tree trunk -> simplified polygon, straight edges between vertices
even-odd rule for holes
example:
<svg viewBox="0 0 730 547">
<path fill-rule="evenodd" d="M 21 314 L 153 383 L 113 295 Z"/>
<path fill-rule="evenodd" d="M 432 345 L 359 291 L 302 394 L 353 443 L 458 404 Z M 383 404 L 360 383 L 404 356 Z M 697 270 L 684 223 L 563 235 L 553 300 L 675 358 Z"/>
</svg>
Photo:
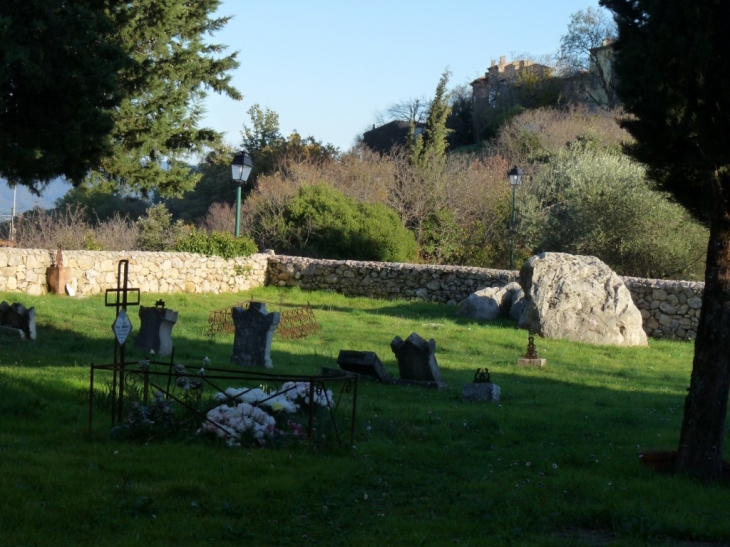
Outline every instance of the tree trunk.
<svg viewBox="0 0 730 547">
<path fill-rule="evenodd" d="M 686 398 L 676 465 L 677 471 L 684 472 L 706 479 L 718 479 L 722 471 L 722 451 L 730 384 L 730 175 L 715 173 L 715 206 L 711 223 L 707 257 L 704 293 L 695 346 L 695 352 L 689 390 Z"/>
</svg>

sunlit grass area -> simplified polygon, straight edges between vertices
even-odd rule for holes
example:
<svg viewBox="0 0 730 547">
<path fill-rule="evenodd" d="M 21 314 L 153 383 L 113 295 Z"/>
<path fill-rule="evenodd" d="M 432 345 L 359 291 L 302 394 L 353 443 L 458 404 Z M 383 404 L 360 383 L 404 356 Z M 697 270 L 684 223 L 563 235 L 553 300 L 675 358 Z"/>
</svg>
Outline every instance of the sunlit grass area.
<svg viewBox="0 0 730 547">
<path fill-rule="evenodd" d="M 693 353 L 693 344 L 651 340 L 648 348 L 611 348 L 536 338 L 537 352 L 549 361 L 545 370 L 515 366 L 527 350 L 527 334 L 510 322 L 487 323 L 455 317 L 455 308 L 428 303 L 350 298 L 331 293 L 266 288 L 239 295 L 142 295 L 142 305 L 151 306 L 160 298 L 180 315 L 173 332 L 176 362 L 198 366 L 206 355 L 215 366 L 229 367 L 234 335 L 206 336 L 209 311 L 252 298 L 272 303 L 311 304 L 321 330 L 299 341 L 273 337 L 272 358 L 276 373 L 315 375 L 324 367 L 335 367 L 340 349 L 373 351 L 396 378 L 399 370 L 389 342 L 414 332 L 436 341 L 438 363 L 449 390 L 359 382 L 354 446 L 289 443 L 274 448 L 251 446 L 231 448 L 193 436 L 142 443 L 111 439 L 109 411 L 96 411 L 93 435 L 87 436 L 90 363 L 112 362 L 114 308 L 105 307 L 103 297 L 77 298 L 0 294 L 0 299 L 36 307 L 38 341 L 32 342 L 0 336 L 0 521 L 0 546 L 173 544 L 178 545 L 422 545 L 659 545 L 682 541 L 730 542 L 730 523 L 725 517 L 728 485 L 700 483 L 686 477 L 657 474 L 641 465 L 638 452 L 676 448 Z M 469 403 L 461 400 L 461 389 L 484 366 L 501 390 L 500 402 Z M 129 308 L 134 326 L 139 326 L 136 308 Z M 139 357 L 127 343 L 131 359 Z"/>
</svg>

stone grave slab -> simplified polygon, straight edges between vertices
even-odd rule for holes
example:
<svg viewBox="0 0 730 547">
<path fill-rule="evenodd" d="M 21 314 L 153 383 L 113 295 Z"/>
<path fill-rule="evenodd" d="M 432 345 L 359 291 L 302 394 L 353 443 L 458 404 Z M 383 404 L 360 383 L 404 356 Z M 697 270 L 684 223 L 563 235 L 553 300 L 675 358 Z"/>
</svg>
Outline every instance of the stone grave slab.
<svg viewBox="0 0 730 547">
<path fill-rule="evenodd" d="M 407 383 L 415 385 L 423 385 L 423 387 L 432 387 L 445 388 L 449 386 L 444 382 L 437 363 L 435 353 L 437 344 L 433 338 L 428 341 L 425 340 L 416 333 L 411 333 L 405 341 L 397 335 L 391 343 L 391 348 L 397 359 L 399 367 L 400 379 L 399 383 Z"/>
<path fill-rule="evenodd" d="M 231 357 L 231 362 L 248 367 L 257 367 L 274 368 L 270 355 L 272 338 L 276 329 L 280 322 L 280 312 L 268 312 L 264 303 L 260 302 L 250 302 L 248 308 L 236 307 L 232 308 L 231 313 L 235 329 L 233 353 Z"/>
<path fill-rule="evenodd" d="M 500 399 L 501 390 L 499 386 L 491 382 L 488 369 L 478 369 L 473 382 L 465 384 L 461 394 L 464 401 L 479 402 L 498 402 Z"/>
<path fill-rule="evenodd" d="M 37 335 L 35 317 L 35 307 L 27 308 L 22 304 L 18 303 L 9 304 L 5 301 L 0 303 L 0 332 L 23 339 L 35 340 Z"/>
<path fill-rule="evenodd" d="M 141 323 L 139 331 L 135 339 L 135 349 L 147 353 L 153 350 L 156 355 L 164 356 L 170 355 L 173 349 L 172 330 L 178 319 L 178 312 L 164 307 L 164 302 L 158 301 L 154 307 L 140 306 L 139 315 Z"/>
<path fill-rule="evenodd" d="M 338 365 L 342 370 L 355 373 L 365 377 L 374 379 L 382 382 L 386 382 L 390 376 L 386 371 L 379 357 L 373 352 L 368 351 L 340 350 L 337 361 Z"/>
</svg>

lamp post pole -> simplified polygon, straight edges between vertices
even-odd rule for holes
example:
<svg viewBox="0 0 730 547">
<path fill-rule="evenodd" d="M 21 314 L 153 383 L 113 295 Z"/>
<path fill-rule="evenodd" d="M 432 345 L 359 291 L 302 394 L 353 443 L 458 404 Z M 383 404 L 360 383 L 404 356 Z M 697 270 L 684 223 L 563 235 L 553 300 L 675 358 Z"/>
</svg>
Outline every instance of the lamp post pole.
<svg viewBox="0 0 730 547">
<path fill-rule="evenodd" d="M 247 180 L 253 167 L 253 163 L 250 156 L 244 150 L 235 155 L 231 165 L 232 171 L 232 178 L 237 187 L 236 192 L 236 208 L 235 231 L 235 238 L 240 237 L 240 227 L 241 205 L 242 187 Z"/>
<path fill-rule="evenodd" d="M 509 180 L 512 187 L 513 192 L 512 217 L 510 233 L 511 244 L 510 245 L 510 270 L 514 270 L 514 245 L 516 222 L 516 195 L 517 189 L 521 183 L 522 173 L 518 167 L 514 166 L 508 173 Z"/>
<path fill-rule="evenodd" d="M 241 207 L 241 203 L 242 187 L 239 185 L 236 190 L 236 205 L 235 228 L 235 237 L 238 238 L 240 237 L 240 223 Z"/>
</svg>

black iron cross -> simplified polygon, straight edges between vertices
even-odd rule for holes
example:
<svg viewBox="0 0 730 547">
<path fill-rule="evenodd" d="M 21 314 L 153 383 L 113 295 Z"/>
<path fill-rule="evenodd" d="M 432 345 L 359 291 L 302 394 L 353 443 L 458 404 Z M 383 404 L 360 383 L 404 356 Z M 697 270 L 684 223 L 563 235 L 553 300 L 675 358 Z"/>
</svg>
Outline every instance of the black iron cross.
<svg viewBox="0 0 730 547">
<path fill-rule="evenodd" d="M 127 306 L 135 306 L 139 305 L 140 299 L 140 292 L 138 288 L 128 288 L 128 278 L 129 260 L 119 260 L 118 268 L 117 285 L 116 289 L 107 289 L 105 295 L 105 306 L 116 308 L 115 320 L 112 329 L 120 319 L 120 312 L 124 310 L 124 317 L 126 313 Z M 117 378 L 117 369 L 119 373 L 119 394 L 116 403 L 117 406 L 116 417 L 120 424 L 123 420 L 125 349 L 126 338 L 120 343 L 115 332 L 113 392 L 116 392 Z M 110 302 L 109 296 L 111 294 L 115 295 L 114 301 Z M 115 420 L 114 411 L 112 414 L 112 423 L 114 426 Z M 136 300 L 130 300 L 130 295 L 136 295 Z"/>
</svg>

